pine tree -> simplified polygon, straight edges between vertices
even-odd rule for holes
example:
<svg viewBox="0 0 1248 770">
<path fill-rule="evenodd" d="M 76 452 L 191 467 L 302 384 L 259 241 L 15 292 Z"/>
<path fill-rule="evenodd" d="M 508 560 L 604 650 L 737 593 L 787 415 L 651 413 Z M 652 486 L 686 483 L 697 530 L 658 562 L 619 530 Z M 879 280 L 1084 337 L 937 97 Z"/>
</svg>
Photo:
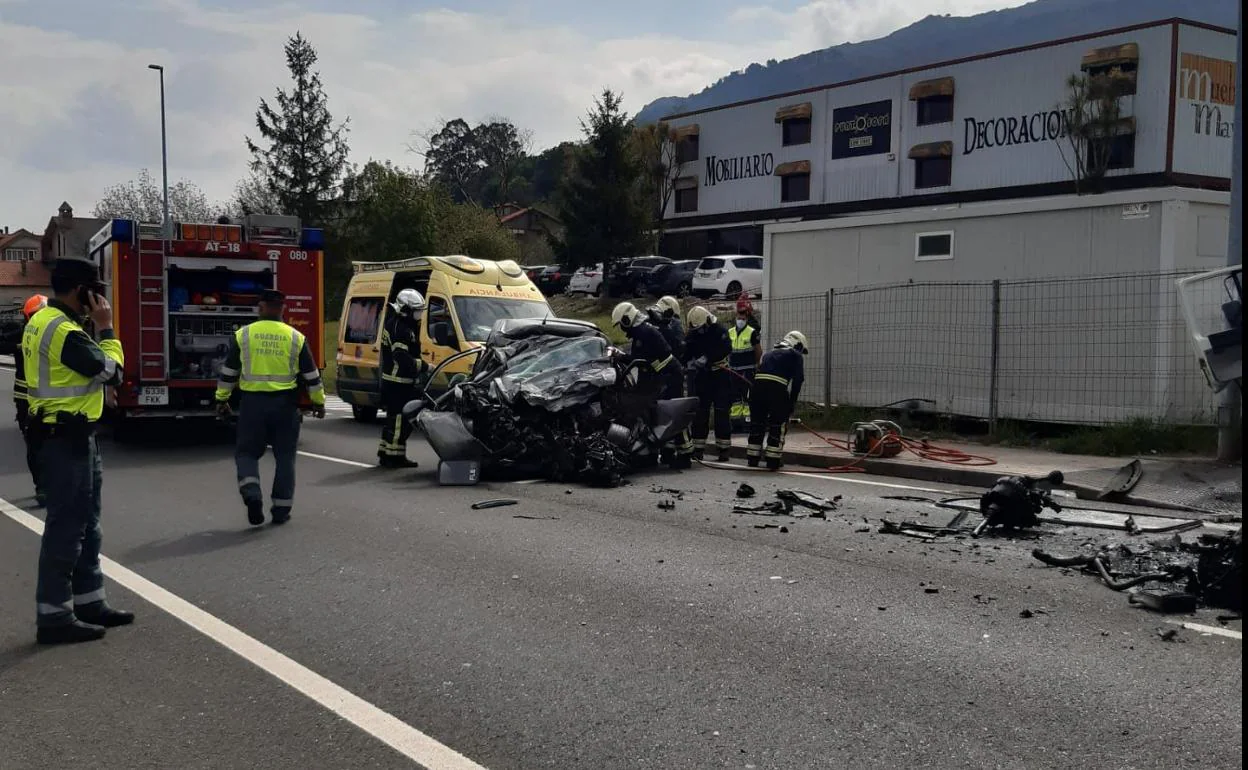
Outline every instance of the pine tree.
<svg viewBox="0 0 1248 770">
<path fill-rule="evenodd" d="M 639 192 L 643 169 L 632 147 L 633 123 L 621 107 L 621 96 L 605 89 L 581 126 L 586 139 L 575 155 L 572 173 L 565 179 L 560 195 L 560 217 L 565 229 L 561 252 L 562 263 L 568 266 L 603 262 L 609 271 L 610 263 L 638 256 L 646 247 L 646 226 L 649 212 Z"/>
<path fill-rule="evenodd" d="M 261 176 L 285 213 L 299 216 L 305 225 L 324 225 L 332 215 L 335 202 L 339 197 L 339 184 L 346 170 L 349 150 L 345 137 L 348 130 L 348 120 L 336 125 L 327 106 L 327 98 L 318 72 L 313 69 L 318 57 L 316 51 L 299 32 L 285 44 L 286 62 L 294 83 L 290 91 L 277 90 L 274 109 L 262 98 L 256 116 L 258 130 L 267 147 L 260 146 L 247 137 L 247 146 L 252 155 L 251 169 Z"/>
</svg>

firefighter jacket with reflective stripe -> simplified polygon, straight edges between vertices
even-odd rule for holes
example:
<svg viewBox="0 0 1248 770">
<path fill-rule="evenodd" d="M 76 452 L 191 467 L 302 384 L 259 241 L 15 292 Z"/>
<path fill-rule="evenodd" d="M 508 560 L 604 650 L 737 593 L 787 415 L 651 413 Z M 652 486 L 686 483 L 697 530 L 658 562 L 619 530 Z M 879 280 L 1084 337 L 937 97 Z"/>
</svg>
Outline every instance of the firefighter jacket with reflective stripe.
<svg viewBox="0 0 1248 770">
<path fill-rule="evenodd" d="M 732 344 L 725 328 L 720 323 L 714 323 L 692 331 L 686 336 L 686 352 L 688 360 L 693 361 L 704 357 L 710 367 L 726 367 L 732 350 Z"/>
<path fill-rule="evenodd" d="M 58 413 L 84 417 L 91 422 L 97 421 L 102 414 L 104 403 L 104 387 L 118 385 L 122 381 L 124 358 L 122 347 L 110 329 L 101 332 L 98 344 L 85 332 L 72 309 L 53 299 L 47 306 L 34 314 L 25 326 L 20 354 L 23 365 L 22 371 L 30 413 L 39 414 L 44 422 L 55 423 Z"/>
<path fill-rule="evenodd" d="M 631 338 L 631 358 L 646 360 L 656 372 L 660 372 L 674 361 L 670 346 L 659 329 L 647 322 L 642 322 L 626 330 L 626 334 Z"/>
<path fill-rule="evenodd" d="M 769 351 L 763 355 L 755 378 L 756 382 L 765 380 L 778 382 L 789 389 L 791 403 L 796 404 L 804 379 L 804 355 L 793 348 L 781 347 Z"/>
<path fill-rule="evenodd" d="M 314 405 L 324 405 L 325 397 L 321 376 L 304 335 L 284 322 L 273 320 L 260 320 L 243 327 L 235 333 L 221 369 L 215 399 L 219 402 L 228 400 L 236 386 L 245 393 L 281 393 L 295 391 L 301 381 Z"/>
<path fill-rule="evenodd" d="M 751 326 L 747 324 L 739 331 L 735 325 L 727 329 L 731 345 L 730 366 L 734 369 L 754 369 L 757 363 L 755 356 L 755 347 L 759 344 L 757 331 Z"/>
<path fill-rule="evenodd" d="M 388 386 L 413 387 L 427 365 L 420 357 L 421 353 L 419 335 L 416 327 L 395 312 L 387 316 L 381 344 L 381 376 L 383 390 Z"/>
</svg>

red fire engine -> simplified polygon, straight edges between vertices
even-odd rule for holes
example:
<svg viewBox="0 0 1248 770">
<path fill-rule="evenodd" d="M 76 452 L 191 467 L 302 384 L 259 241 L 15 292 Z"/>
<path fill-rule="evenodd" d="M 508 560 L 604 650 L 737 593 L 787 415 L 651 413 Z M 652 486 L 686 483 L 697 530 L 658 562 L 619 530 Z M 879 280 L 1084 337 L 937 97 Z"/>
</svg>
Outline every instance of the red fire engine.
<svg viewBox="0 0 1248 770">
<path fill-rule="evenodd" d="M 124 382 L 116 388 L 116 418 L 212 416 L 217 377 L 233 332 L 255 319 L 260 291 L 274 288 L 286 294 L 286 322 L 305 334 L 319 368 L 323 368 L 323 231 L 302 226 L 297 217 L 252 215 L 226 224 L 173 223 L 173 239 L 163 239 L 160 226 L 119 219 L 110 220 L 88 243 L 89 257 L 98 267 L 114 312 L 115 331 L 125 350 Z"/>
</svg>

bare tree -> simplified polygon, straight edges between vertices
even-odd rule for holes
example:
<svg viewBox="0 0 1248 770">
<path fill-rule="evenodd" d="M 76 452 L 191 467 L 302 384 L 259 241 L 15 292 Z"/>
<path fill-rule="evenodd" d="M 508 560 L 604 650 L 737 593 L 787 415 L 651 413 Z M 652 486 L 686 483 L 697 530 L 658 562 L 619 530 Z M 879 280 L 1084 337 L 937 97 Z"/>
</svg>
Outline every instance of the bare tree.
<svg viewBox="0 0 1248 770">
<path fill-rule="evenodd" d="M 651 214 L 652 253 L 657 253 L 665 228 L 664 215 L 675 191 L 675 186 L 680 174 L 681 164 L 678 159 L 676 140 L 668 123 L 660 123 L 636 127 L 632 139 L 633 149 L 643 169 L 643 175 L 640 181 L 643 200 Z"/>
<path fill-rule="evenodd" d="M 107 188 L 94 207 L 92 215 L 99 218 L 111 218 L 132 219 L 147 223 L 160 223 L 164 216 L 163 190 L 147 169 L 142 169 L 135 180 L 117 184 Z M 222 207 L 210 203 L 201 188 L 187 180 L 181 180 L 169 186 L 170 217 L 177 222 L 211 222 L 220 214 Z"/>
<path fill-rule="evenodd" d="M 282 214 L 282 206 L 277 196 L 272 190 L 272 186 L 263 176 L 253 171 L 250 175 L 236 184 L 233 197 L 230 202 L 228 208 L 230 214 L 241 217 L 250 214 Z"/>
<path fill-rule="evenodd" d="M 1095 75 L 1075 74 L 1066 79 L 1067 97 L 1057 106 L 1062 115 L 1065 150 L 1062 142 L 1058 141 L 1058 150 L 1074 181 L 1077 194 L 1098 190 L 1109 169 L 1115 137 L 1123 131 L 1125 123 L 1122 113 L 1121 99 L 1127 79 L 1118 70 Z"/>
<path fill-rule="evenodd" d="M 473 129 L 474 138 L 478 156 L 487 175 L 492 176 L 496 189 L 496 199 L 500 204 L 509 202 L 511 188 L 516 176 L 519 164 L 526 156 L 531 146 L 532 132 L 527 129 L 520 129 L 508 120 L 500 116 L 489 116 L 485 122 Z"/>
</svg>

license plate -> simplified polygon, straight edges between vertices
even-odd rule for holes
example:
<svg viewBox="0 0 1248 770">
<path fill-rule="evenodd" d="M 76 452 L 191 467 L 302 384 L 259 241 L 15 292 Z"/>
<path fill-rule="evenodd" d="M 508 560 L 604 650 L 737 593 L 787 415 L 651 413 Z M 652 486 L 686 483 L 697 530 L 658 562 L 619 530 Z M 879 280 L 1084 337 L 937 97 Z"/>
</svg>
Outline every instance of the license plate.
<svg viewBox="0 0 1248 770">
<path fill-rule="evenodd" d="M 140 389 L 138 400 L 139 405 L 148 406 L 161 406 L 168 405 L 169 401 L 169 391 L 167 386 L 145 386 Z"/>
</svg>

